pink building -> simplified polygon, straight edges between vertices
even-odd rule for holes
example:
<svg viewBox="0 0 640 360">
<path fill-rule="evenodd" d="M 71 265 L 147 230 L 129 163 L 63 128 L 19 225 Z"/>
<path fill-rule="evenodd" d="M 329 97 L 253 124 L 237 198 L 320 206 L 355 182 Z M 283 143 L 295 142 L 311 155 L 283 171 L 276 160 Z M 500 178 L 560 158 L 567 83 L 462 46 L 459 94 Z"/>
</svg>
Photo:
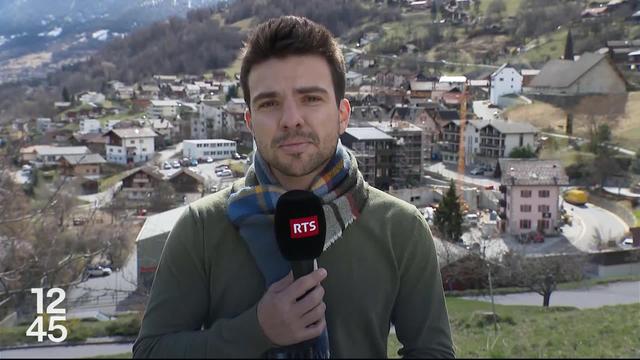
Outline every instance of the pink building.
<svg viewBox="0 0 640 360">
<path fill-rule="evenodd" d="M 552 160 L 522 159 L 501 159 L 499 163 L 501 174 L 501 190 L 505 195 L 505 200 L 501 201 L 502 211 L 506 218 L 506 232 L 515 235 L 537 231 L 548 235 L 556 233 L 559 219 L 560 186 L 568 185 L 568 178 L 560 161 Z"/>
</svg>

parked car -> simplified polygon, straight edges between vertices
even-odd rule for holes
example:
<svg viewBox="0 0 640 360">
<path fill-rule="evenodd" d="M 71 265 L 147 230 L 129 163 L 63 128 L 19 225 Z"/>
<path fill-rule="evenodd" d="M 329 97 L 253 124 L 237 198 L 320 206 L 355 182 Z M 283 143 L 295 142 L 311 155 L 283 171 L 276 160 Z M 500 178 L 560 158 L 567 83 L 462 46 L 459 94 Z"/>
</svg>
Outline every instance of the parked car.
<svg viewBox="0 0 640 360">
<path fill-rule="evenodd" d="M 89 220 L 85 217 L 76 217 L 74 218 L 73 219 L 73 225 L 76 226 L 80 226 L 86 224 L 88 221 Z"/>
<path fill-rule="evenodd" d="M 172 162 L 172 167 L 175 168 L 180 168 L 180 166 L 181 166 L 179 161 L 176 160 Z"/>
<path fill-rule="evenodd" d="M 199 163 L 198 164 L 198 160 L 195 159 L 191 159 L 189 165 L 189 166 L 193 167 L 197 167 Z"/>
<path fill-rule="evenodd" d="M 107 276 L 111 274 L 112 272 L 111 268 L 107 267 L 99 266 L 94 266 L 92 267 L 88 267 L 86 271 L 89 278 L 90 277 L 98 277 Z"/>
<path fill-rule="evenodd" d="M 473 169 L 470 172 L 471 175 L 480 175 L 484 174 L 485 169 L 481 167 L 477 167 Z"/>
<path fill-rule="evenodd" d="M 220 177 L 228 177 L 233 176 L 233 172 L 229 169 L 224 169 L 220 171 L 216 171 L 216 175 Z"/>
<path fill-rule="evenodd" d="M 238 160 L 241 159 L 240 153 L 239 155 L 237 152 L 233 154 L 232 157 L 234 160 Z"/>
<path fill-rule="evenodd" d="M 622 241 L 622 242 L 623 245 L 628 246 L 632 246 L 633 244 L 633 239 L 631 238 L 627 238 Z"/>
<path fill-rule="evenodd" d="M 167 161 L 166 160 L 163 164 L 163 169 L 167 170 L 172 168 L 172 165 Z"/>
<path fill-rule="evenodd" d="M 213 163 L 213 161 L 214 161 L 212 157 L 207 157 L 205 161 L 207 162 L 205 163 Z"/>
</svg>

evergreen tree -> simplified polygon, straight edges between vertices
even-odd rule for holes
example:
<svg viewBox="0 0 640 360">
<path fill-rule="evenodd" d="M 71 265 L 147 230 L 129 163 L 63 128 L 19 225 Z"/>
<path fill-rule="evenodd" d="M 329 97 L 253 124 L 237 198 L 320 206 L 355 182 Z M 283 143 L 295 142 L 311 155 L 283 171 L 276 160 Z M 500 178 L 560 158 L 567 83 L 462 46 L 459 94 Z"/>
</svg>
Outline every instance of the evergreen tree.
<svg viewBox="0 0 640 360">
<path fill-rule="evenodd" d="M 564 59 L 573 61 L 574 57 L 573 42 L 571 30 L 569 30 L 567 34 L 567 35 L 564 52 Z"/>
<path fill-rule="evenodd" d="M 431 16 L 433 20 L 436 20 L 438 15 L 438 11 L 436 2 L 433 2 L 431 8 Z"/>
<path fill-rule="evenodd" d="M 457 196 L 454 182 L 451 180 L 449 189 L 440 202 L 438 207 L 434 215 L 434 224 L 441 235 L 446 240 L 456 242 L 459 240 L 462 234 L 462 215 L 461 206 Z"/>
<path fill-rule="evenodd" d="M 68 89 L 65 87 L 63 87 L 62 94 L 63 101 L 68 102 L 70 102 L 70 95 Z"/>
</svg>

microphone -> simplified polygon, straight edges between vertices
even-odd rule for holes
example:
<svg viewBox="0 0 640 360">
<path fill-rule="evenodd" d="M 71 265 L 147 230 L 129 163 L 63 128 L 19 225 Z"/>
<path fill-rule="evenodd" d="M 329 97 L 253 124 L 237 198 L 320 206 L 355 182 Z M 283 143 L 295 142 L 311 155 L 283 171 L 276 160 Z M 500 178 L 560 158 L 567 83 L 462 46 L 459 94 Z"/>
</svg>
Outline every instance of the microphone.
<svg viewBox="0 0 640 360">
<path fill-rule="evenodd" d="M 310 191 L 300 190 L 292 190 L 281 195 L 276 205 L 274 223 L 275 234 L 280 251 L 284 258 L 290 262 L 294 278 L 297 279 L 314 271 L 316 267 L 316 260 L 322 253 L 324 247 L 326 231 L 326 220 L 320 198 Z M 279 349 L 275 349 L 267 354 L 267 358 L 283 358 L 320 359 L 329 358 L 328 347 L 328 340 L 326 332 L 323 336 Z M 301 299 L 314 289 L 310 289 L 297 300 Z M 325 343 L 325 348 L 316 342 Z"/>
<path fill-rule="evenodd" d="M 326 231 L 326 221 L 320 198 L 310 191 L 300 190 L 292 190 L 281 195 L 276 205 L 274 222 L 277 242 L 283 257 L 291 263 L 294 280 L 315 271 L 315 259 L 321 255 L 324 247 Z"/>
</svg>

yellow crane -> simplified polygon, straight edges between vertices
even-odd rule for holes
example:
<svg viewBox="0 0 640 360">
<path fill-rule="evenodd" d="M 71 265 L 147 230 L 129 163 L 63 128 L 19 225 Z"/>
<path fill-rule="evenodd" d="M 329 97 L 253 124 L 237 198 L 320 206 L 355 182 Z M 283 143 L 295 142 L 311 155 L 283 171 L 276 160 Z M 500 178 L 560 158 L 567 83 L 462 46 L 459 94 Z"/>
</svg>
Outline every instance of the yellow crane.
<svg viewBox="0 0 640 360">
<path fill-rule="evenodd" d="M 462 90 L 460 98 L 460 102 L 459 115 L 460 119 L 459 132 L 458 164 L 457 173 L 458 171 L 456 186 L 459 197 L 462 205 L 464 203 L 462 191 L 462 187 L 465 171 L 465 132 L 467 117 L 467 88 L 466 83 L 462 85 Z"/>
</svg>

